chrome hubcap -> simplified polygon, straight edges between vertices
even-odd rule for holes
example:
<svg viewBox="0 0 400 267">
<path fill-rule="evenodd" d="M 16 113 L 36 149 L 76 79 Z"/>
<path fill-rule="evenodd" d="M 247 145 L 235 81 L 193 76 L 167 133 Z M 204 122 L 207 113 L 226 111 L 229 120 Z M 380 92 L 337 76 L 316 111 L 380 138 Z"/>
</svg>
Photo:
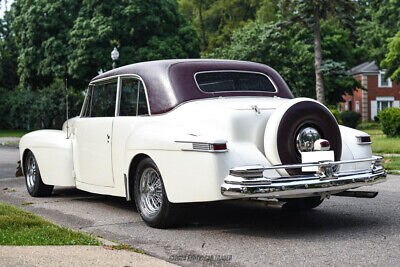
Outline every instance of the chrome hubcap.
<svg viewBox="0 0 400 267">
<path fill-rule="evenodd" d="M 142 174 L 140 180 L 140 187 L 139 191 L 140 197 L 140 204 L 139 202 L 141 212 L 148 216 L 153 216 L 157 214 L 160 210 L 162 203 L 163 194 L 162 187 L 161 179 L 156 171 L 152 168 L 147 168 Z"/>
<path fill-rule="evenodd" d="M 27 173 L 26 175 L 27 185 L 30 190 L 34 188 L 36 177 L 36 171 L 37 165 L 36 167 L 36 162 L 33 157 L 29 157 L 27 164 Z"/>
<path fill-rule="evenodd" d="M 299 153 L 304 152 L 309 152 L 314 150 L 314 142 L 319 139 L 321 139 L 321 135 L 320 134 L 315 128 L 311 127 L 305 127 L 299 131 L 296 137 L 296 146 Z"/>
</svg>

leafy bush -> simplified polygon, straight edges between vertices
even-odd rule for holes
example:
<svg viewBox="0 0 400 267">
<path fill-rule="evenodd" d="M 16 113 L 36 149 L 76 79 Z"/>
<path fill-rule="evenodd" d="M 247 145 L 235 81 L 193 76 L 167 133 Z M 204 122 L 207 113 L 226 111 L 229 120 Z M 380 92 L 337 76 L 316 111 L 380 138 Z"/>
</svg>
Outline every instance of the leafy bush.
<svg viewBox="0 0 400 267">
<path fill-rule="evenodd" d="M 62 80 L 57 80 L 48 87 L 35 91 L 29 90 L 22 88 L 18 88 L 14 90 L 5 92 L 0 92 L 0 115 L 1 127 L 4 129 L 8 128 L 32 130 L 42 128 L 51 128 L 60 129 L 63 123 L 66 119 L 66 108 L 65 101 L 66 97 L 65 86 Z M 78 115 L 83 101 L 83 94 L 80 92 L 74 92 L 70 90 L 69 94 L 69 116 L 73 117 Z"/>
<path fill-rule="evenodd" d="M 342 122 L 343 125 L 353 128 L 356 128 L 360 120 L 361 116 L 358 112 L 350 111 L 345 111 L 340 114 L 340 118 Z"/>
<path fill-rule="evenodd" d="M 384 110 L 380 112 L 379 111 L 378 117 L 381 124 L 383 133 L 387 135 L 388 136 L 400 136 L 400 108 L 388 108 Z"/>
<path fill-rule="evenodd" d="M 334 116 L 336 120 L 340 125 L 341 122 L 340 117 L 340 113 L 337 109 L 333 109 L 329 108 L 331 112 Z"/>
<path fill-rule="evenodd" d="M 374 122 L 364 122 L 366 123 L 362 123 L 358 124 L 357 129 L 361 130 L 370 129 L 380 129 L 381 127 L 380 123 Z"/>
</svg>

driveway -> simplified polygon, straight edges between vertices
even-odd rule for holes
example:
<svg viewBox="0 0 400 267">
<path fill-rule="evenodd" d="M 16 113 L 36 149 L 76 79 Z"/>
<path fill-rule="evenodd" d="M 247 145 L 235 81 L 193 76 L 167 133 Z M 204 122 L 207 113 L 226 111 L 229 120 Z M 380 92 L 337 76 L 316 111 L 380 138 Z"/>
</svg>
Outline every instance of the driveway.
<svg viewBox="0 0 400 267">
<path fill-rule="evenodd" d="M 16 170 L 17 166 L 17 163 L 19 159 L 19 149 L 16 147 L 11 147 L 0 145 L 0 179 L 6 177 L 15 177 Z"/>
<path fill-rule="evenodd" d="M 373 199 L 364 199 L 341 197 L 332 197 L 312 212 L 300 213 L 288 213 L 276 208 L 265 207 L 262 203 L 257 203 L 237 201 L 191 205 L 186 215 L 187 223 L 174 229 L 164 230 L 150 228 L 145 225 L 130 203 L 121 198 L 91 194 L 69 188 L 55 188 L 54 196 L 47 198 L 33 198 L 27 195 L 23 178 L 0 179 L 0 201 L 13 204 L 40 215 L 55 222 L 72 228 L 94 233 L 110 240 L 119 241 L 145 251 L 149 254 L 180 265 L 229 264 L 240 266 L 254 265 L 258 266 L 273 265 L 381 265 L 400 266 L 400 177 L 391 175 L 387 182 L 366 189 L 380 191 L 379 195 Z M 34 202 L 30 205 L 20 205 L 29 202 Z"/>
</svg>

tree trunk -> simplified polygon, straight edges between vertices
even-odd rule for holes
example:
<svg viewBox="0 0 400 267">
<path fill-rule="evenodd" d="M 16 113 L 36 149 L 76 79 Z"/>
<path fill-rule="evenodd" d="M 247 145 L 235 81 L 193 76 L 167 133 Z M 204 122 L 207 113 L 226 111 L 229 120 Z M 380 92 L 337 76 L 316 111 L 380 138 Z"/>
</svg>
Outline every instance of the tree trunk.
<svg viewBox="0 0 400 267">
<path fill-rule="evenodd" d="M 314 42 L 315 62 L 315 66 L 316 88 L 316 95 L 317 101 L 324 104 L 325 102 L 324 88 L 323 77 L 322 73 L 319 72 L 321 67 L 322 59 L 321 38 L 320 24 L 320 20 L 319 5 L 315 3 L 314 10 L 314 18 L 315 22 L 314 33 Z"/>
<path fill-rule="evenodd" d="M 202 49 L 204 52 L 206 45 L 206 40 L 204 26 L 202 15 L 202 0 L 196 0 L 197 10 L 198 8 L 199 21 L 201 34 L 202 42 Z"/>
</svg>

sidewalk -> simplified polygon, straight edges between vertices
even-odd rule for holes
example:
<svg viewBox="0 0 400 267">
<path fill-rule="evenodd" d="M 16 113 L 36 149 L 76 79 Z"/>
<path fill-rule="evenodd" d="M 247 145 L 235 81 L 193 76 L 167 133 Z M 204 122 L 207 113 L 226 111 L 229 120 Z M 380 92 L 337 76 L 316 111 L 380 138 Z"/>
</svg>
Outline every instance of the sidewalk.
<svg viewBox="0 0 400 267">
<path fill-rule="evenodd" d="M 18 147 L 19 142 L 21 138 L 19 137 L 0 137 L 0 145 L 3 146 L 5 145 L 14 147 Z"/>
<path fill-rule="evenodd" d="M 0 246 L 0 266 L 86 266 L 169 266 L 176 266 L 165 261 L 143 254 L 122 250 L 112 250 L 99 246 Z"/>
</svg>

